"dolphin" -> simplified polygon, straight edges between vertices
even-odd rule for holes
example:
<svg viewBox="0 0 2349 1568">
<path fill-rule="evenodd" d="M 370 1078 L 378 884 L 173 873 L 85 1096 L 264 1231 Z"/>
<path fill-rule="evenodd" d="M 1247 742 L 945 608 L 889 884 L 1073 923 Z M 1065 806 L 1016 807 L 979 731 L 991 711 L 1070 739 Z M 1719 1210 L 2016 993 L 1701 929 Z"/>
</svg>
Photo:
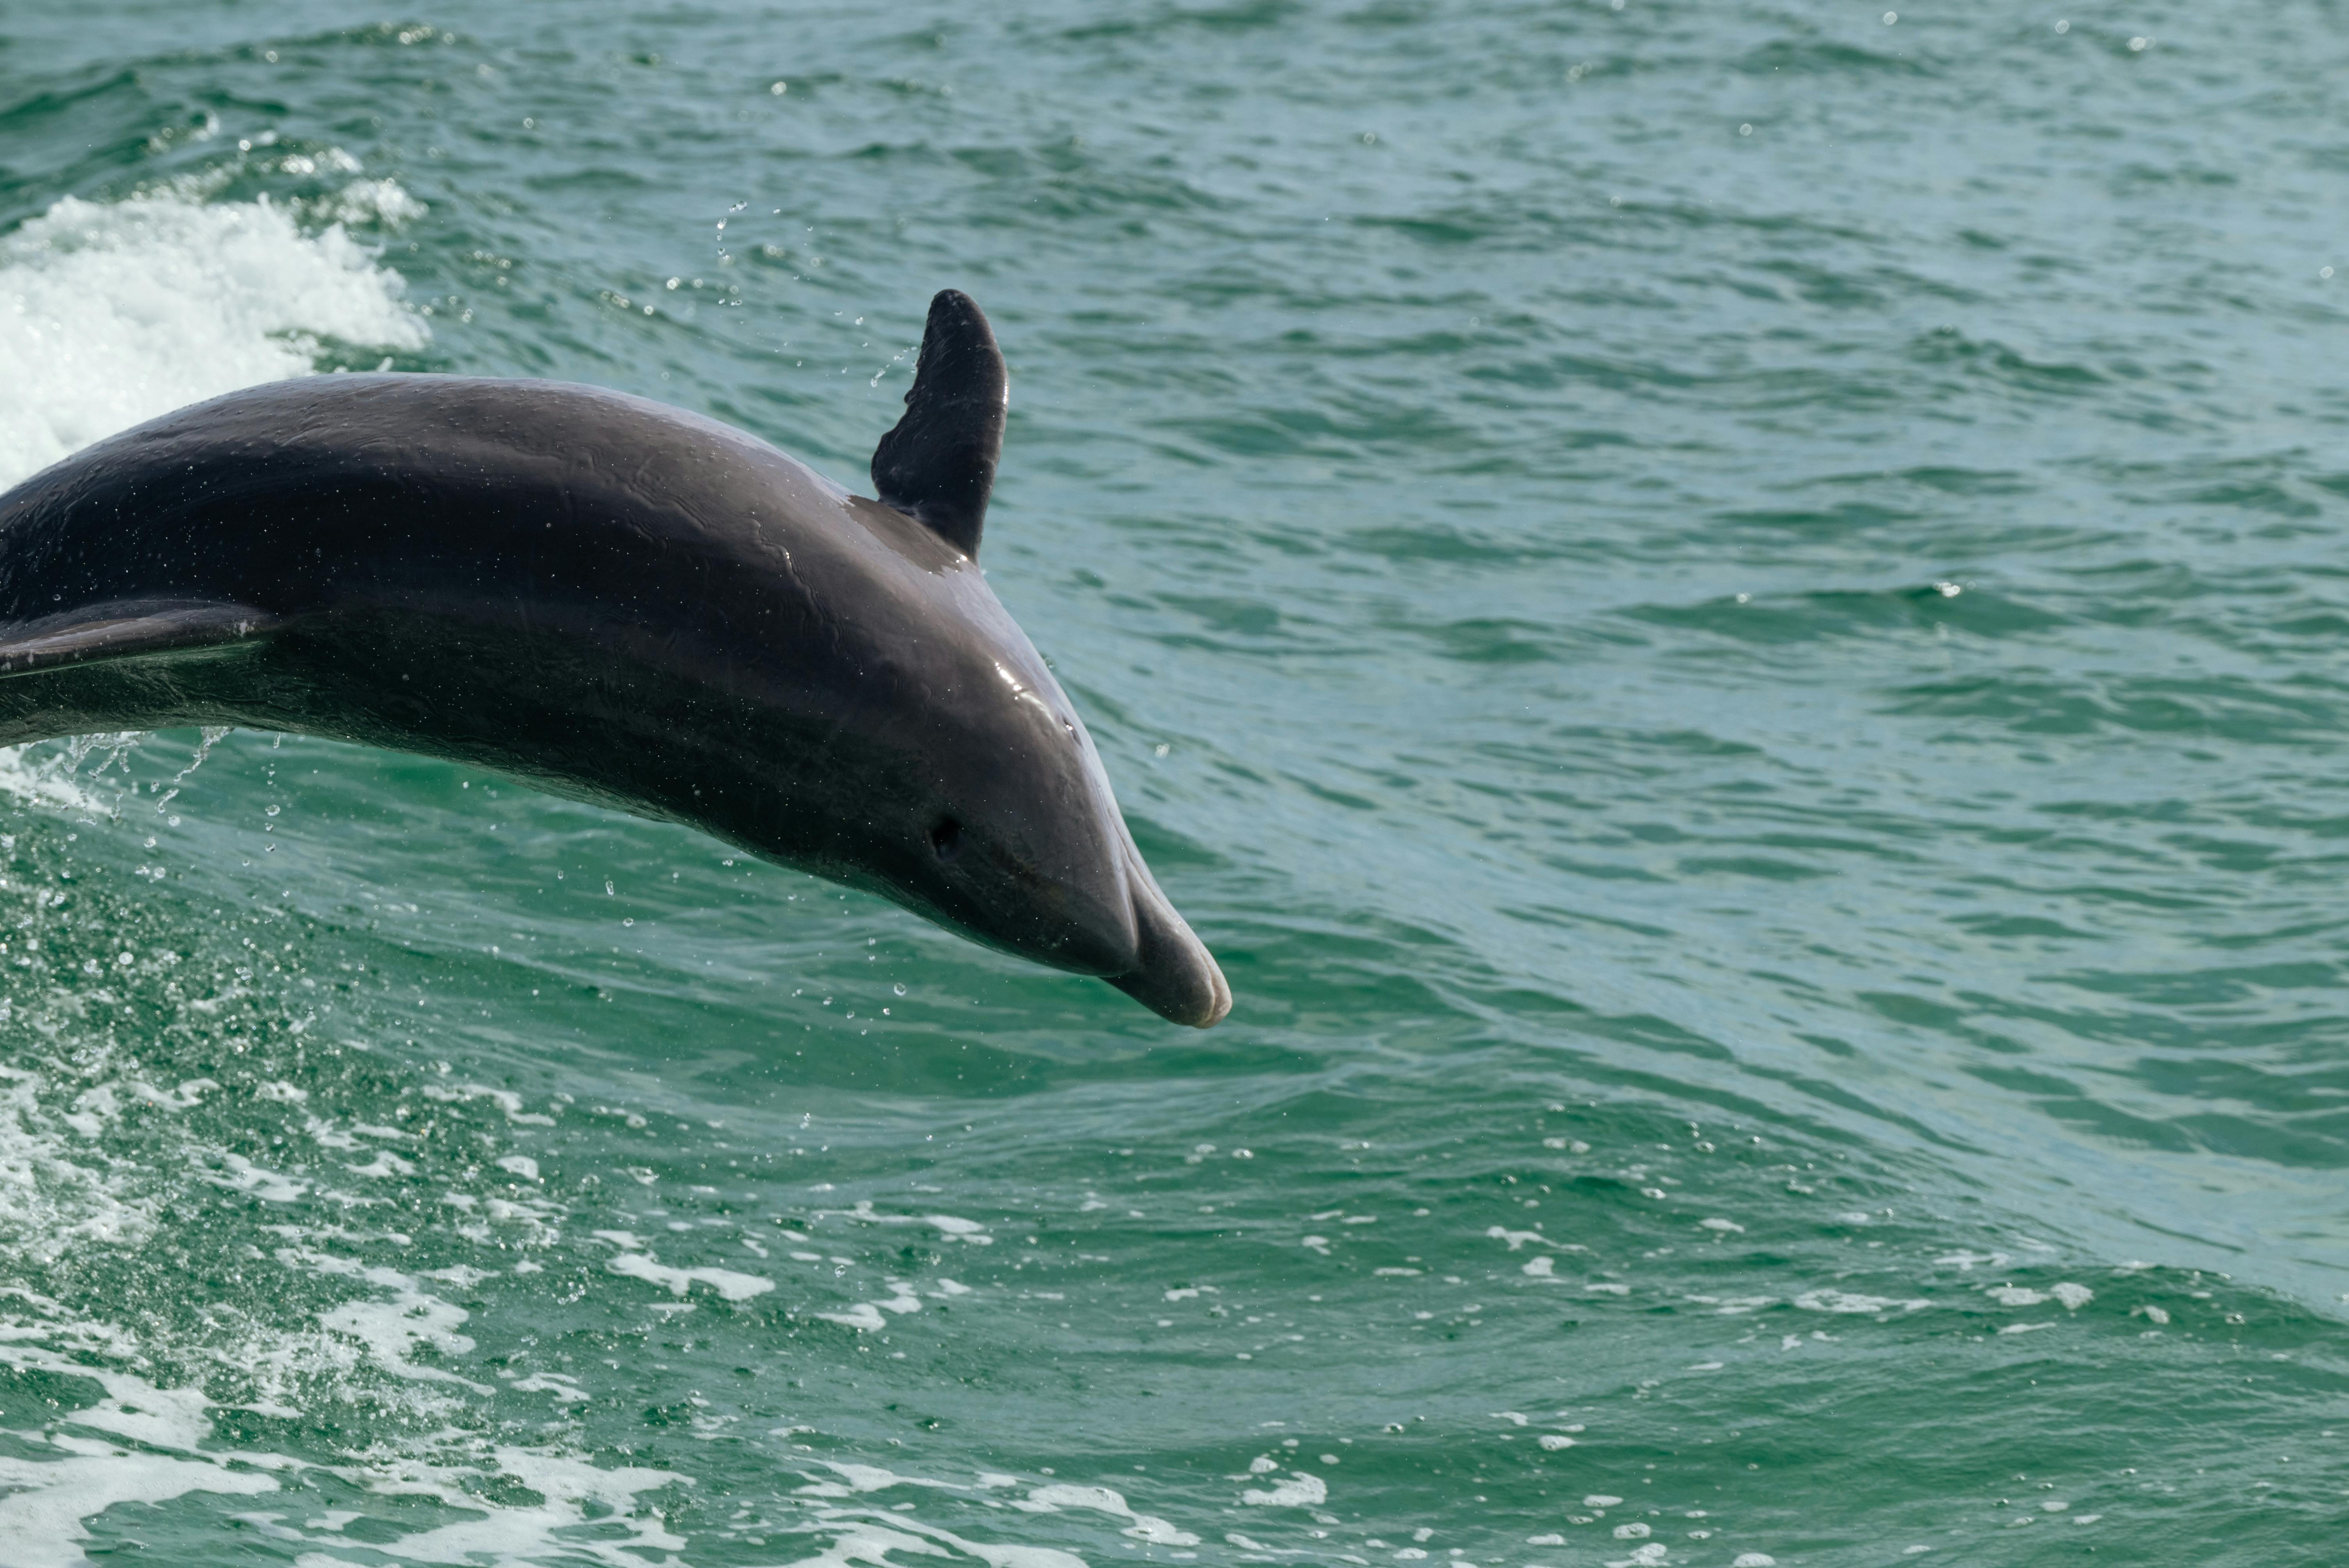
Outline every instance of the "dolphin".
<svg viewBox="0 0 2349 1568">
<path fill-rule="evenodd" d="M 1175 1023 L 1212 1026 L 1232 1003 L 1222 971 L 1155 882 L 1124 823 L 1096 748 L 1051 671 L 985 583 L 975 559 L 1001 444 L 1009 377 L 990 326 L 974 301 L 950 289 L 934 298 L 905 413 L 874 450 L 873 499 L 854 495 L 766 442 L 710 418 L 611 390 L 547 381 L 402 374 L 322 376 L 256 387 L 191 406 L 93 445 L 0 495 L 0 745 L 89 731 L 220 724 L 316 735 L 479 764 L 552 791 L 697 828 L 753 855 L 879 894 L 975 941 L 1056 968 L 1101 978 Z"/>
</svg>

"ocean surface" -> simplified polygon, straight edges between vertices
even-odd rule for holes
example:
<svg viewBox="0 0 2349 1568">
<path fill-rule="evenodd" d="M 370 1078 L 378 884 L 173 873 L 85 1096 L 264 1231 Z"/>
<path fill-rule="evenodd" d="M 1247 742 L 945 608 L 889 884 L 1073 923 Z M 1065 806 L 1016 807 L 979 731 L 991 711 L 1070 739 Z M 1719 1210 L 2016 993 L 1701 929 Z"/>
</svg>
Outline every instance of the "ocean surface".
<svg viewBox="0 0 2349 1568">
<path fill-rule="evenodd" d="M 135 421 L 247 382 L 376 367 L 567 378 L 638 392 L 740 424 L 854 487 L 903 397 L 930 293 L 959 286 L 989 311 L 1012 366 L 1012 420 L 986 543 L 992 583 L 1079 701 L 1160 880 L 1224 961 L 1238 1005 L 1207 1035 L 702 839 L 435 761 L 266 733 L 109 735 L 0 756 L 0 1563 L 1092 1568 L 1147 1562 L 1528 1568 L 2341 1563 L 2349 1449 L 2349 10 L 2331 3 L 1903 5 L 1392 0 L 838 5 L 95 0 L 0 9 L 0 483 Z"/>
</svg>

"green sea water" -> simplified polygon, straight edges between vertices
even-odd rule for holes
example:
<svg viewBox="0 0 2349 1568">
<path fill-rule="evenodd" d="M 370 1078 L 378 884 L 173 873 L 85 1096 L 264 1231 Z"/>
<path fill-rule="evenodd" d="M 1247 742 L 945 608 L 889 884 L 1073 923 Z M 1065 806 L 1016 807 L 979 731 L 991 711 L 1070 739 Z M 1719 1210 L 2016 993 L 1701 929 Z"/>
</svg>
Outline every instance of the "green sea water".
<svg viewBox="0 0 2349 1568">
<path fill-rule="evenodd" d="M 453 0 L 399 12 L 222 0 L 0 6 L 0 480 L 169 407 L 253 380 L 356 366 L 555 377 L 636 391 L 740 424 L 854 486 L 904 393 L 931 291 L 978 297 L 1011 361 L 1013 415 L 986 545 L 991 583 L 1080 703 L 1159 879 L 1223 960 L 1238 1003 L 1205 1036 L 714 842 L 430 760 L 257 733 L 109 736 L 0 757 L 0 1563 L 1092 1568 L 1144 1561 L 1514 1568 L 2349 1561 L 2349 11 L 2335 4 L 1839 5 L 1312 0 L 872 6 Z"/>
</svg>

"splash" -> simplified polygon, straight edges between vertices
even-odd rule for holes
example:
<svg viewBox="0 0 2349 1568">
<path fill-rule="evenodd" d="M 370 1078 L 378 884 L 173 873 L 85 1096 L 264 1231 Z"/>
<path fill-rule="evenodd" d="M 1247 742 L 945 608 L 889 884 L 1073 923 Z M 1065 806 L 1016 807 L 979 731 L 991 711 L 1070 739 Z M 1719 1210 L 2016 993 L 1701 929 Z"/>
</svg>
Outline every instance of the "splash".
<svg viewBox="0 0 2349 1568">
<path fill-rule="evenodd" d="M 311 373 L 325 339 L 405 351 L 421 348 L 429 335 L 423 322 L 400 302 L 405 284 L 345 228 L 346 222 L 387 221 L 413 212 L 416 204 L 388 181 L 357 183 L 321 214 L 335 218 L 319 232 L 305 233 L 295 210 L 267 200 L 205 205 L 193 191 L 160 191 L 108 205 L 67 196 L 0 242 L 0 485 L 8 485 L 96 440 L 179 407 L 238 387 Z"/>
</svg>

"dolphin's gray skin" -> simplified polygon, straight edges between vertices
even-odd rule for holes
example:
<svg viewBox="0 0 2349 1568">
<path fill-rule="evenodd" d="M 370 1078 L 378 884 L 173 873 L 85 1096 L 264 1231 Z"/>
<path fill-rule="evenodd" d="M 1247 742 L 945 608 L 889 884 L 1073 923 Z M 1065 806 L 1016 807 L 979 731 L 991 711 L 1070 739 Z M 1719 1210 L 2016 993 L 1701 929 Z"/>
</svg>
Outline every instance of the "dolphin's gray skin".
<svg viewBox="0 0 2349 1568">
<path fill-rule="evenodd" d="M 0 744 L 98 730 L 220 723 L 326 736 L 487 765 L 554 790 L 691 825 L 764 858 L 877 892 L 976 940 L 1063 970 L 1101 976 L 1170 1020 L 1206 1027 L 1226 1016 L 1231 996 L 1216 962 L 1158 889 L 1125 827 L 1093 745 L 1051 672 L 982 580 L 974 558 L 1000 441 L 1006 382 L 1000 354 L 977 305 L 951 290 L 934 300 L 907 413 L 875 451 L 876 500 L 853 496 L 765 442 L 708 418 L 614 392 L 556 383 L 404 375 L 322 377 L 261 387 L 197 405 L 97 444 L 0 497 Z"/>
</svg>

